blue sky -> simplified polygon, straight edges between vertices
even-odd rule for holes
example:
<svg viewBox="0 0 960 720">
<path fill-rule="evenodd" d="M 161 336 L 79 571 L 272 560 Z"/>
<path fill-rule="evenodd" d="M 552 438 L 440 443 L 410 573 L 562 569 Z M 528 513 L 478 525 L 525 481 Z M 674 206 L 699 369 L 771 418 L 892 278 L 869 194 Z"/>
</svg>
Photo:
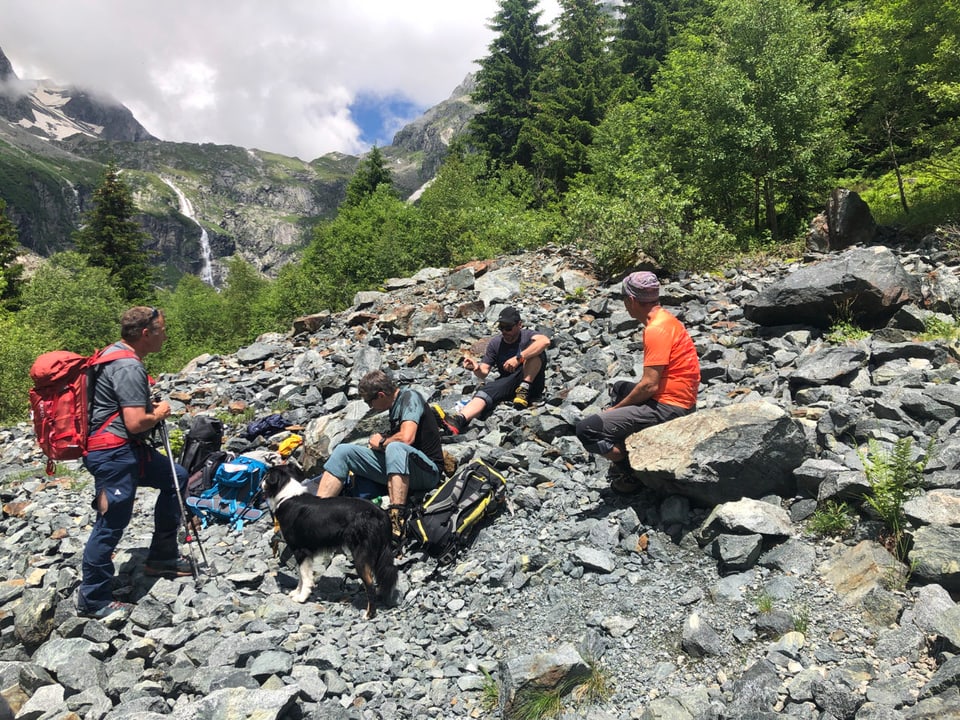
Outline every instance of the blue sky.
<svg viewBox="0 0 960 720">
<path fill-rule="evenodd" d="M 420 116 L 428 108 L 400 95 L 392 95 L 384 97 L 362 92 L 350 106 L 350 116 L 360 129 L 360 142 L 370 146 L 375 145 L 381 147 L 391 144 L 394 134 L 406 124 Z"/>
</svg>

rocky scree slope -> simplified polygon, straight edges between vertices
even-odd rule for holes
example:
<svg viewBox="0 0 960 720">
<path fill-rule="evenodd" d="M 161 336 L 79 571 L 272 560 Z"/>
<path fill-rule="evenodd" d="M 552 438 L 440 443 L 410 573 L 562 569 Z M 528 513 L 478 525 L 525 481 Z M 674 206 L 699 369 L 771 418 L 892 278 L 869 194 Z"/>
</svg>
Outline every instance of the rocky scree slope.
<svg viewBox="0 0 960 720">
<path fill-rule="evenodd" d="M 296 572 L 270 554 L 268 523 L 248 525 L 240 535 L 215 525 L 202 534 L 209 567 L 199 581 L 147 579 L 140 570 L 150 534 L 150 492 L 141 492 L 134 518 L 116 556 L 118 596 L 137 603 L 131 617 L 102 622 L 78 618 L 73 607 L 82 550 L 92 521 L 90 476 L 65 466 L 58 479 L 46 479 L 29 429 L 24 425 L 0 431 L 3 512 L 0 548 L 0 691 L 23 718 L 277 717 L 357 718 L 490 717 L 493 683 L 507 716 L 548 667 L 554 677 L 574 676 L 592 663 L 611 689 L 606 698 L 580 702 L 567 694 L 565 718 L 914 718 L 959 716 L 960 628 L 956 572 L 935 553 L 955 558 L 958 534 L 955 347 L 913 340 L 922 317 L 960 301 L 960 283 L 954 259 L 932 249 L 895 252 L 896 262 L 912 281 L 913 300 L 891 308 L 888 324 L 839 356 L 815 326 L 761 326 L 745 319 L 743 309 L 803 269 L 795 263 L 664 281 L 663 303 L 689 326 L 705 368 L 698 415 L 721 413 L 704 467 L 730 466 L 725 446 L 781 447 L 760 425 L 737 432 L 733 416 L 746 407 L 762 418 L 783 412 L 806 439 L 805 453 L 741 455 L 740 466 L 789 464 L 795 491 L 739 500 L 701 507 L 684 479 L 699 480 L 691 470 L 675 470 L 676 492 L 619 497 L 610 493 L 606 462 L 586 454 L 571 431 L 577 418 L 602 406 L 610 378 L 637 375 L 642 365 L 642 335 L 623 310 L 618 287 L 598 283 L 583 257 L 552 248 L 453 270 L 431 269 L 357 297 L 352 309 L 302 319 L 290 335 L 269 335 L 229 356 L 203 356 L 158 383 L 185 427 L 196 412 L 282 411 L 289 422 L 304 426 L 300 461 L 316 470 L 333 444 L 365 437 L 385 420 L 368 414 L 356 391 L 357 380 L 371 368 L 390 367 L 398 379 L 447 406 L 474 391 L 476 382 L 456 364 L 463 352 L 489 336 L 502 305 L 518 304 L 526 323 L 552 331 L 551 366 L 544 402 L 523 413 L 504 406 L 445 447 L 462 461 L 478 455 L 505 472 L 510 488 L 508 507 L 480 532 L 455 565 L 434 576 L 431 561 L 413 556 L 403 565 L 397 598 L 372 621 L 364 621 L 361 586 L 343 556 L 331 561 L 308 604 L 295 605 L 285 593 L 296 585 Z M 909 512 L 912 534 L 926 530 L 923 582 L 902 582 L 903 569 L 881 545 L 879 524 L 864 516 L 847 537 L 816 539 L 804 527 L 818 500 L 861 497 L 866 484 L 857 450 L 871 438 L 885 446 L 906 435 L 934 448 L 920 504 Z M 818 279 L 835 262 L 863 277 L 863 247 L 841 256 L 818 258 Z M 227 444 L 234 451 L 273 446 L 286 435 L 245 440 L 237 422 Z"/>
</svg>

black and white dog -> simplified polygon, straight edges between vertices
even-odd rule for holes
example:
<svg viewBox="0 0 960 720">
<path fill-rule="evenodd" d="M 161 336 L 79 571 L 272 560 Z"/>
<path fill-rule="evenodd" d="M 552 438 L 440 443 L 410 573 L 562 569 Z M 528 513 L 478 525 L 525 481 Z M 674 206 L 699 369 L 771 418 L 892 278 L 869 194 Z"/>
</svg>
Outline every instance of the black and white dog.
<svg viewBox="0 0 960 720">
<path fill-rule="evenodd" d="M 269 468 L 262 483 L 264 493 L 284 540 L 292 552 L 299 566 L 299 585 L 289 594 L 296 602 L 305 603 L 313 588 L 313 561 L 316 556 L 342 550 L 351 555 L 355 569 L 364 585 L 367 596 L 367 619 L 373 618 L 376 612 L 375 601 L 378 589 L 382 597 L 389 597 L 397 581 L 398 573 L 394 565 L 391 547 L 391 526 L 388 514 L 369 501 L 352 497 L 319 498 L 310 494 L 303 485 L 300 470 L 292 465 L 280 465 Z"/>
</svg>

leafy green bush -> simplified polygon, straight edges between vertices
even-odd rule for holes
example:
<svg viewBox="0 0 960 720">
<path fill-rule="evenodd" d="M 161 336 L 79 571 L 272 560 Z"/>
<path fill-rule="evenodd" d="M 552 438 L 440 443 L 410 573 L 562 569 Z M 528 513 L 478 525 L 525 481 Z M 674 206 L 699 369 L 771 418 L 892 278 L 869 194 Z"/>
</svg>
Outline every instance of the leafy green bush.
<svg viewBox="0 0 960 720">
<path fill-rule="evenodd" d="M 957 342 L 960 338 L 960 322 L 955 318 L 952 322 L 938 316 L 930 316 L 924 320 L 924 331 L 917 338 L 924 341 L 933 340 L 942 340 L 953 343 Z"/>
<path fill-rule="evenodd" d="M 564 205 L 570 222 L 568 239 L 584 247 L 593 253 L 601 273 L 612 276 L 636 267 L 648 258 L 669 273 L 684 270 L 700 272 L 716 268 L 734 251 L 736 244 L 734 237 L 720 225 L 709 219 L 697 216 L 690 202 L 661 188 L 635 187 L 635 191 L 625 196 L 604 194 L 589 187 L 570 192 Z"/>
<path fill-rule="evenodd" d="M 174 291 L 161 291 L 158 297 L 158 304 L 165 312 L 168 339 L 161 352 L 147 358 L 147 363 L 167 372 L 176 372 L 192 359 L 203 353 L 231 353 L 254 340 L 259 334 L 271 330 L 286 329 L 289 325 L 280 325 L 269 309 L 270 282 L 260 276 L 250 264 L 240 258 L 233 258 L 228 265 L 228 271 L 223 290 L 219 292 L 193 275 L 184 275 Z"/>
<path fill-rule="evenodd" d="M 829 343 L 841 345 L 846 344 L 870 337 L 870 332 L 857 327 L 854 323 L 848 320 L 842 320 L 833 323 L 829 329 L 825 337 Z"/>
<path fill-rule="evenodd" d="M 50 349 L 44 336 L 40 335 L 20 322 L 17 316 L 0 310 L 0 421 L 6 424 L 26 419 L 28 407 L 28 392 L 32 384 L 28 371 L 36 356 Z"/>
<path fill-rule="evenodd" d="M 22 308 L 18 315 L 18 323 L 31 328 L 43 338 L 48 349 L 67 349 L 83 354 L 88 354 L 119 337 L 119 320 L 127 305 L 112 285 L 107 269 L 88 265 L 83 255 L 75 252 L 66 252 L 53 255 L 49 261 L 40 267 L 22 292 Z"/>
<path fill-rule="evenodd" d="M 49 350 L 64 349 L 87 355 L 118 337 L 118 321 L 126 305 L 110 283 L 107 269 L 89 267 L 84 257 L 74 251 L 55 255 L 41 267 L 23 288 L 21 296 L 21 309 L 16 313 L 4 313 L 0 319 L 0 418 L 9 422 L 25 419 L 27 412 L 27 392 L 32 384 L 29 377 L 29 368 L 36 356 Z"/>
<path fill-rule="evenodd" d="M 557 217 L 549 210 L 533 210 L 532 178 L 519 166 L 488 168 L 488 158 L 480 154 L 465 156 L 459 153 L 452 153 L 440 170 L 436 178 L 424 191 L 416 207 L 412 231 L 412 240 L 418 248 L 414 255 L 423 259 L 425 264 L 449 265 L 542 246 L 551 240 L 555 232 Z"/>
</svg>

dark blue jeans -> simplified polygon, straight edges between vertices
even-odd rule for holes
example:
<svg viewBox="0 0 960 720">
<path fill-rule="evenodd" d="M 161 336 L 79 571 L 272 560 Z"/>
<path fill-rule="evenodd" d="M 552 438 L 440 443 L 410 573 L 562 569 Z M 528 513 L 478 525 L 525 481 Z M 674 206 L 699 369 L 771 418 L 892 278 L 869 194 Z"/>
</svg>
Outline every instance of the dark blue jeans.
<svg viewBox="0 0 960 720">
<path fill-rule="evenodd" d="M 82 565 L 82 579 L 78 593 L 78 608 L 85 611 L 96 610 L 112 602 L 111 586 L 114 573 L 113 554 L 132 516 L 137 488 L 141 485 L 160 489 L 154 510 L 154 532 L 147 559 L 155 561 L 178 559 L 177 532 L 180 519 L 180 507 L 171 478 L 170 460 L 149 446 L 139 443 L 89 453 L 84 459 L 84 464 L 95 480 L 94 508 L 98 510 L 98 515 L 84 550 Z M 188 475 L 185 468 L 175 465 L 181 492 L 185 492 Z M 102 492 L 107 502 L 106 512 L 101 514 L 97 503 Z"/>
</svg>

